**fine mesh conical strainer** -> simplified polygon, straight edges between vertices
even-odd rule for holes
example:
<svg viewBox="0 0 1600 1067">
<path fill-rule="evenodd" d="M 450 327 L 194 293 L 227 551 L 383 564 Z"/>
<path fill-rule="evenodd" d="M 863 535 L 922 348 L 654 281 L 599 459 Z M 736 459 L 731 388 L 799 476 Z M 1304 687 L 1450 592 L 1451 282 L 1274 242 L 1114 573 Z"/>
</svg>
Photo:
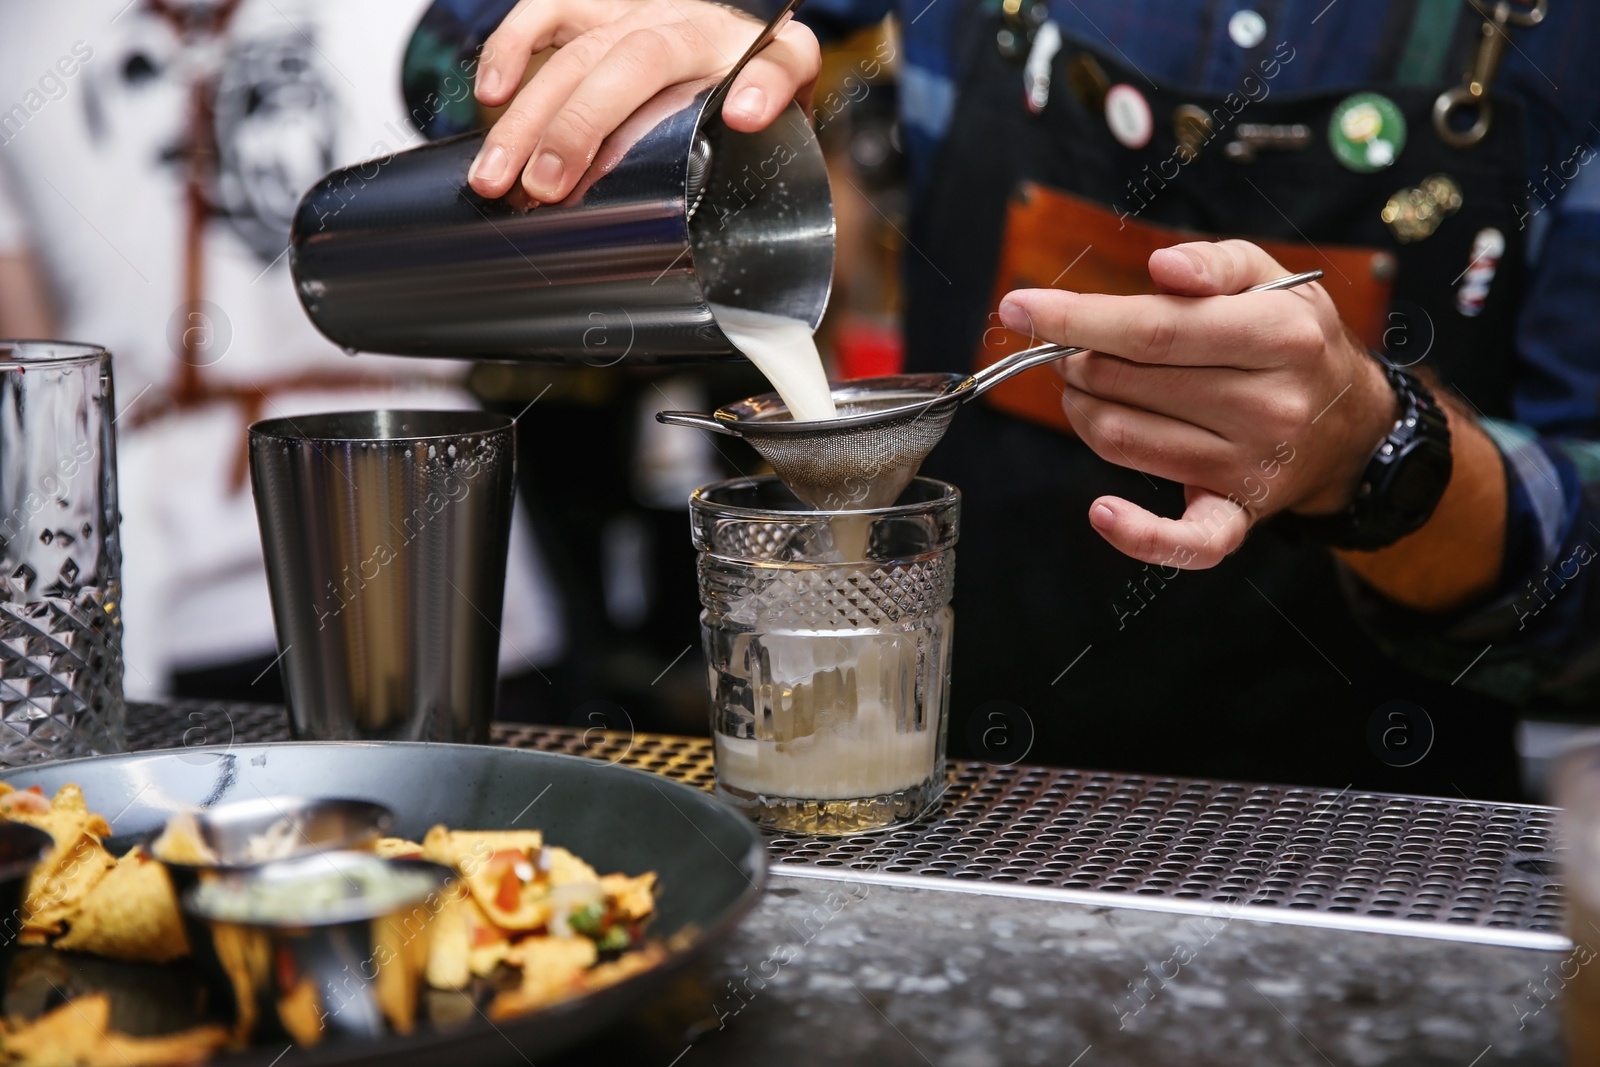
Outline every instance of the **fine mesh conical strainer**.
<svg viewBox="0 0 1600 1067">
<path fill-rule="evenodd" d="M 893 504 L 947 430 L 960 398 L 945 395 L 945 387 L 958 375 L 928 374 L 892 376 L 841 383 L 832 390 L 838 418 L 815 422 L 794 422 L 778 394 L 764 394 L 725 406 L 710 417 L 681 412 L 662 412 L 657 416 L 662 422 L 697 426 L 744 438 L 772 467 L 779 479 L 801 500 L 819 510 L 834 511 L 876 508 Z"/>
<path fill-rule="evenodd" d="M 831 388 L 838 417 L 828 420 L 797 422 L 791 419 L 786 405 L 776 393 L 761 394 L 720 408 L 711 415 L 678 411 L 658 412 L 658 422 L 690 426 L 745 439 L 772 467 L 775 474 L 799 499 L 819 510 L 844 511 L 892 506 L 947 430 L 959 405 L 1022 371 L 1082 352 L 1085 348 L 1046 344 L 1018 351 L 970 375 L 943 373 L 888 376 L 844 382 Z M 1244 292 L 1287 289 L 1322 278 L 1322 270 L 1314 270 L 1259 285 Z"/>
</svg>

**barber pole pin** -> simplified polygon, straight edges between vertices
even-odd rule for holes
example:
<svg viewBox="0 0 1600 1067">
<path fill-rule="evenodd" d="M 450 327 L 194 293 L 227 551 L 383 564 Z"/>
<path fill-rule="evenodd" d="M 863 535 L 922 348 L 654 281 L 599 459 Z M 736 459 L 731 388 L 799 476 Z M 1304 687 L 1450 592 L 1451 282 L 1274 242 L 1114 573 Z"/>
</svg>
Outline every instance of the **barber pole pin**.
<svg viewBox="0 0 1600 1067">
<path fill-rule="evenodd" d="M 1025 61 L 1023 74 L 1025 103 L 1030 113 L 1036 115 L 1041 114 L 1049 100 L 1052 67 L 1056 56 L 1061 47 L 1062 37 L 1058 25 L 1052 21 L 1046 21 L 1036 31 L 1033 45 Z"/>
<path fill-rule="evenodd" d="M 1501 230 L 1494 228 L 1485 228 L 1475 235 L 1468 265 L 1462 276 L 1457 295 L 1457 307 L 1460 314 L 1466 317 L 1475 317 L 1482 313 L 1501 257 L 1505 250 L 1505 240 Z"/>
</svg>

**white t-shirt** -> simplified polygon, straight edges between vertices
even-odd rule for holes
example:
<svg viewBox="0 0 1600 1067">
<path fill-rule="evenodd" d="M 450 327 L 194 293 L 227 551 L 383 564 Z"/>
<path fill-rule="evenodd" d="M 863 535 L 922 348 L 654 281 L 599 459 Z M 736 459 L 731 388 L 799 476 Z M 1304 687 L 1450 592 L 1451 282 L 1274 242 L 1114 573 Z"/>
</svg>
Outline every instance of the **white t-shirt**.
<svg viewBox="0 0 1600 1067">
<path fill-rule="evenodd" d="M 73 0 L 69 3 L 0 0 L 0 251 L 30 248 L 45 269 L 67 339 L 98 343 L 112 350 L 118 403 L 119 478 L 123 516 L 126 685 L 130 698 L 158 695 L 172 671 L 273 652 L 275 641 L 253 502 L 243 464 L 248 418 L 377 407 L 470 407 L 459 363 L 367 356 L 350 359 L 314 330 L 295 298 L 286 255 L 289 217 L 303 191 L 328 170 L 423 142 L 406 117 L 400 89 L 400 58 L 428 0 L 244 0 L 220 39 L 186 42 L 142 0 Z M 140 404 L 156 402 L 175 381 L 183 354 L 182 331 L 198 322 L 210 331 L 201 374 L 212 383 L 260 383 L 328 370 L 394 375 L 394 387 L 270 392 L 253 414 L 221 402 L 141 423 Z M 562 647 L 557 599 L 520 515 L 508 575 L 501 663 L 511 673 L 551 660 Z M 208 70 L 217 72 L 214 106 L 221 172 L 202 239 L 204 319 L 184 299 L 185 129 L 195 100 L 191 81 Z"/>
</svg>

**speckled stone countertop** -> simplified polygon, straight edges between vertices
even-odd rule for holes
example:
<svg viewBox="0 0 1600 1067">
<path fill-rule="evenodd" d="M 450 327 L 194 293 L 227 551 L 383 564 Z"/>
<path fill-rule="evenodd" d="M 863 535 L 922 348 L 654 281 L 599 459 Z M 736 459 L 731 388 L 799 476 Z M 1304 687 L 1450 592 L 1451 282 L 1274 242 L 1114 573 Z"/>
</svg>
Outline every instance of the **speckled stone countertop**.
<svg viewBox="0 0 1600 1067">
<path fill-rule="evenodd" d="M 1440 1067 L 1560 1064 L 1560 1002 L 1549 1003 L 1563 953 L 1256 922 L 1223 914 L 1210 918 L 928 888 L 920 889 L 792 876 L 776 870 L 767 897 L 702 973 L 609 1034 L 562 1057 L 562 1066 L 599 1062 L 684 1067 L 718 1064 L 992 1067 L 1015 1064 L 1097 1067 L 1115 1064 L 1239 1064 Z"/>
<path fill-rule="evenodd" d="M 601 1037 L 541 1064 L 673 1067 L 748 1064 L 818 1067 L 947 1067 L 1264 1064 L 1276 1067 L 1488 1067 L 1499 1064 L 1554 1065 L 1562 1063 L 1558 993 L 1579 949 L 1545 950 L 1262 921 L 1221 904 L 1202 915 L 1118 906 L 1123 897 L 1107 892 L 1104 904 L 1043 893 L 1035 900 L 983 882 L 898 877 L 776 864 L 764 900 L 702 967 Z M 197 714 L 208 744 L 221 736 L 205 716 L 217 711 L 230 739 L 271 740 L 287 735 L 281 707 L 134 708 L 129 731 L 136 749 L 183 744 Z"/>
</svg>

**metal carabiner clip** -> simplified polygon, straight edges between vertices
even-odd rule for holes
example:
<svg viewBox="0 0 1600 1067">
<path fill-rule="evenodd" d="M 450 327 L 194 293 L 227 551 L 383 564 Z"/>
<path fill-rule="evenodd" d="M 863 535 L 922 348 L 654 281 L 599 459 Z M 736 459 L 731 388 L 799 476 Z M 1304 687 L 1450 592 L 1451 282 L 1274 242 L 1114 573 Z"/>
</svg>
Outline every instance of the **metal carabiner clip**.
<svg viewBox="0 0 1600 1067">
<path fill-rule="evenodd" d="M 1511 25 L 1529 27 L 1542 22 L 1547 13 L 1548 0 L 1531 0 L 1524 11 L 1512 0 L 1497 0 L 1492 9 L 1487 9 L 1483 0 L 1469 0 L 1473 8 L 1485 18 L 1481 31 L 1482 39 L 1463 84 L 1446 89 L 1435 101 L 1432 114 L 1435 130 L 1445 143 L 1458 148 L 1470 147 L 1482 141 L 1491 128 L 1493 112 L 1489 92 L 1508 43 L 1507 27 Z M 1475 109 L 1472 125 L 1463 130 L 1458 127 L 1458 116 L 1466 108 Z"/>
</svg>

